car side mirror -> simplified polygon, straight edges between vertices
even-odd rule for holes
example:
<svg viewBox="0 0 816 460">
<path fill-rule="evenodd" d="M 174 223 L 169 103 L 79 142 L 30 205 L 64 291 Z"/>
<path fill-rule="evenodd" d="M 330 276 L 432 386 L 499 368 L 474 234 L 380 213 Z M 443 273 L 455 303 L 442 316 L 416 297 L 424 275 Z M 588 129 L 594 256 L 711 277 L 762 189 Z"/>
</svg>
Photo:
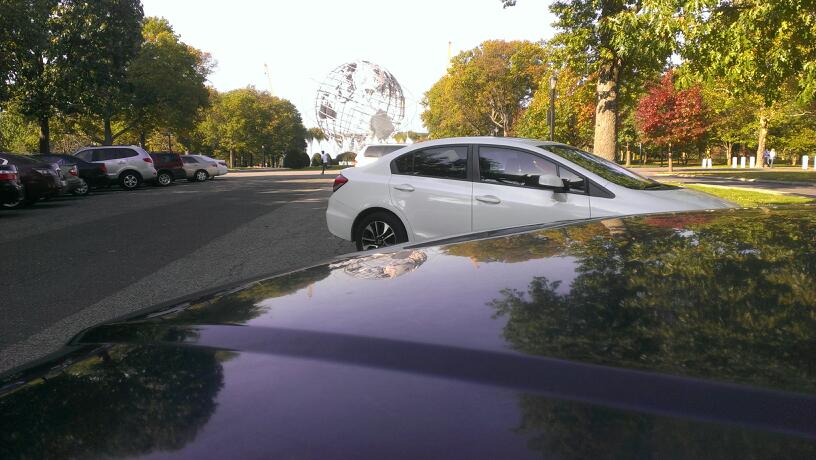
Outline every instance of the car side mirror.
<svg viewBox="0 0 816 460">
<path fill-rule="evenodd" d="M 540 187 L 551 190 L 556 193 L 565 193 L 569 191 L 569 182 L 560 178 L 556 175 L 540 175 L 539 178 L 538 183 Z"/>
</svg>

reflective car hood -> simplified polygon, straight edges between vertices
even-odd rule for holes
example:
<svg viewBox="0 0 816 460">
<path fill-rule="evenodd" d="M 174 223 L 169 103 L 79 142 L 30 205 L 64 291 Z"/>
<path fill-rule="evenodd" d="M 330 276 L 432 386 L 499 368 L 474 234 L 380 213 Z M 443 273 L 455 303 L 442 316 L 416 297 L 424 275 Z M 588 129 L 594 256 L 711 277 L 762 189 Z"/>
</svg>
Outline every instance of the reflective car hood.
<svg viewBox="0 0 816 460">
<path fill-rule="evenodd" d="M 0 407 L 0 458 L 41 457 L 53 452 L 68 457 L 378 457 L 591 458 L 603 457 L 812 458 L 816 455 L 816 316 L 816 207 L 801 206 L 656 215 L 603 220 L 479 240 L 362 254 L 193 299 L 163 310 L 93 328 L 75 339 L 62 357 L 5 377 Z"/>
</svg>

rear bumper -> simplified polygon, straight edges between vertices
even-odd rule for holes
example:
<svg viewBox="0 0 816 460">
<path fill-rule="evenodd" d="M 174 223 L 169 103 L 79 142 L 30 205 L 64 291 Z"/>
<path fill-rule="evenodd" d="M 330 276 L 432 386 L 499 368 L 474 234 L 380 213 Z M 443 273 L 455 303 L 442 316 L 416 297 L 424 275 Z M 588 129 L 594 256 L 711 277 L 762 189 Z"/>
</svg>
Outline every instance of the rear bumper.
<svg viewBox="0 0 816 460">
<path fill-rule="evenodd" d="M 350 207 L 337 200 L 330 197 L 326 213 L 326 220 L 329 231 L 334 235 L 345 240 L 352 241 L 352 227 L 357 213 Z"/>
<path fill-rule="evenodd" d="M 3 181 L 4 182 L 0 182 L 0 204 L 8 204 L 15 203 L 23 198 L 23 187 L 19 183 Z"/>
</svg>

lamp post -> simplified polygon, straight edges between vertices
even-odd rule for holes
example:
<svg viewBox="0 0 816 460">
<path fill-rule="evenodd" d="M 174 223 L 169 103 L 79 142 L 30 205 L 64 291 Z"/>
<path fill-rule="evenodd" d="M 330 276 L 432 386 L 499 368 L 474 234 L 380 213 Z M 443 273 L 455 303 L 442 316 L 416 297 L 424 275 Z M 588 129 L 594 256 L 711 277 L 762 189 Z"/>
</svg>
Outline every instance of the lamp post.
<svg viewBox="0 0 816 460">
<path fill-rule="evenodd" d="M 551 76 L 549 80 L 550 86 L 550 99 L 548 115 L 549 133 L 549 140 L 554 142 L 555 120 L 555 106 L 556 88 L 557 78 L 555 72 Z"/>
</svg>

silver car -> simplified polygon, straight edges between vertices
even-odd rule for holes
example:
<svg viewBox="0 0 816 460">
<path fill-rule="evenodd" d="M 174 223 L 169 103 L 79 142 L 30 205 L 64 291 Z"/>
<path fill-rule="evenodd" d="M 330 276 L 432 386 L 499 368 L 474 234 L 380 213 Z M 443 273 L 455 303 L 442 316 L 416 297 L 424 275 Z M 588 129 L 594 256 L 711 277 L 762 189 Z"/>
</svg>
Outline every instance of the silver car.
<svg viewBox="0 0 816 460">
<path fill-rule="evenodd" d="M 181 155 L 182 162 L 189 181 L 205 181 L 211 177 L 219 175 L 218 165 L 215 159 L 208 159 L 200 155 Z"/>
<path fill-rule="evenodd" d="M 127 190 L 137 189 L 142 183 L 155 181 L 157 174 L 152 159 L 146 151 L 138 146 L 102 146 L 100 147 L 87 147 L 79 150 L 74 155 L 83 160 L 95 163 L 103 163 L 107 170 L 108 179 L 119 183 L 121 187 Z"/>
</svg>

